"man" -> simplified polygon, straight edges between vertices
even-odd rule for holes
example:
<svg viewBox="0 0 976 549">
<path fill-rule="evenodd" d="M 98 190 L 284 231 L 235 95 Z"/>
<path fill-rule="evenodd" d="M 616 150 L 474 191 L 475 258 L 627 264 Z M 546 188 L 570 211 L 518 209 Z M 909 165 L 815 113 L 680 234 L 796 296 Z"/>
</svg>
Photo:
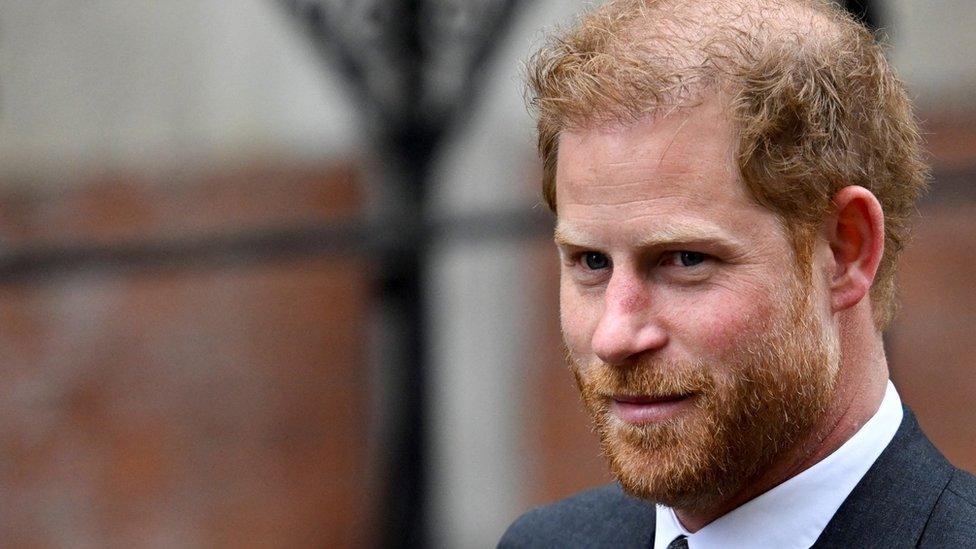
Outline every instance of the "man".
<svg viewBox="0 0 976 549">
<path fill-rule="evenodd" d="M 617 482 L 523 515 L 503 536 L 501 547 L 976 547 L 976 478 L 951 466 L 924 436 L 889 380 L 881 334 L 893 315 L 895 259 L 905 239 L 905 225 L 926 179 L 918 131 L 905 93 L 870 34 L 835 6 L 810 0 L 625 0 L 608 2 L 551 43 L 533 59 L 530 76 L 544 168 L 544 195 L 557 216 L 555 236 L 561 259 L 561 321 L 569 362 Z"/>
</svg>

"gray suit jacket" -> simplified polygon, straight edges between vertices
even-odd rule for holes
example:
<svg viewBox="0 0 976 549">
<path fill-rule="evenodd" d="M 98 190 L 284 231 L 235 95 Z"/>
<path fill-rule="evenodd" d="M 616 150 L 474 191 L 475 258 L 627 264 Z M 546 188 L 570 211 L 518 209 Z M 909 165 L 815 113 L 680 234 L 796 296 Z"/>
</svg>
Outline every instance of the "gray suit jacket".
<svg viewBox="0 0 976 549">
<path fill-rule="evenodd" d="M 976 547 L 976 477 L 952 466 L 922 433 L 913 414 L 906 408 L 903 420 L 894 438 L 841 506 L 813 547 L 895 548 L 900 547 Z M 528 512 L 511 525 L 499 544 L 499 548 L 549 547 L 572 548 L 649 548 L 653 546 L 655 523 L 655 506 L 626 495 L 617 484 L 612 484 L 578 494 L 562 501 Z"/>
</svg>

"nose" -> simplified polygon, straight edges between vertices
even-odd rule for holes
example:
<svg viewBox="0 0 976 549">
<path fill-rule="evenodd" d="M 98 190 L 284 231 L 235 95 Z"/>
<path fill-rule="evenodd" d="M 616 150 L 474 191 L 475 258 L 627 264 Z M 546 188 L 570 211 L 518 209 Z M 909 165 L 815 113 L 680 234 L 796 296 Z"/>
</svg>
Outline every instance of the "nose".
<svg viewBox="0 0 976 549">
<path fill-rule="evenodd" d="M 615 272 L 604 292 L 604 305 L 602 315 L 592 336 L 591 347 L 596 355 L 607 364 L 623 364 L 644 353 L 662 348 L 668 341 L 667 333 L 654 312 L 648 290 L 643 281 L 634 277 L 620 276 Z"/>
</svg>

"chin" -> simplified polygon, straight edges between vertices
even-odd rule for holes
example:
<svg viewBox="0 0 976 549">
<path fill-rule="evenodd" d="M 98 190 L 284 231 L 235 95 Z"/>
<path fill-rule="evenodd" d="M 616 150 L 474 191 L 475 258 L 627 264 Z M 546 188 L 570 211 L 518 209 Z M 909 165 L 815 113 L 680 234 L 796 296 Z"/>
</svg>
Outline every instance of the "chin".
<svg viewBox="0 0 976 549">
<path fill-rule="evenodd" d="M 694 511 L 712 508 L 736 492 L 765 465 L 767 460 L 753 461 L 749 467 L 744 467 L 744 462 L 739 462 L 735 474 L 727 474 L 728 465 L 722 462 L 728 457 L 728 447 L 722 437 L 714 436 L 713 424 L 699 412 L 662 424 L 636 426 L 619 423 L 601 432 L 602 445 L 612 472 L 625 491 L 634 497 L 678 509 Z"/>
</svg>

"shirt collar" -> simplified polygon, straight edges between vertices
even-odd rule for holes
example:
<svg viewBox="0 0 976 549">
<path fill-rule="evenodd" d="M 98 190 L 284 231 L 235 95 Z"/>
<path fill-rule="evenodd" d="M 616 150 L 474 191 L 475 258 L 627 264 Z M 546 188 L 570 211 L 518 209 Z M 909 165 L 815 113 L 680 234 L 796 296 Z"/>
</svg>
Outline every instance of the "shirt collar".
<svg viewBox="0 0 976 549">
<path fill-rule="evenodd" d="M 670 541 L 682 534 L 688 537 L 689 549 L 706 549 L 715 548 L 736 549 L 750 547 L 807 548 L 814 543 L 846 498 L 893 438 L 902 420 L 903 412 L 901 401 L 893 384 L 888 381 L 884 397 L 878 410 L 852 437 L 836 450 L 818 463 L 712 522 L 693 534 L 687 531 L 679 522 L 672 509 L 662 505 L 657 506 L 654 549 L 665 549 Z"/>
</svg>

